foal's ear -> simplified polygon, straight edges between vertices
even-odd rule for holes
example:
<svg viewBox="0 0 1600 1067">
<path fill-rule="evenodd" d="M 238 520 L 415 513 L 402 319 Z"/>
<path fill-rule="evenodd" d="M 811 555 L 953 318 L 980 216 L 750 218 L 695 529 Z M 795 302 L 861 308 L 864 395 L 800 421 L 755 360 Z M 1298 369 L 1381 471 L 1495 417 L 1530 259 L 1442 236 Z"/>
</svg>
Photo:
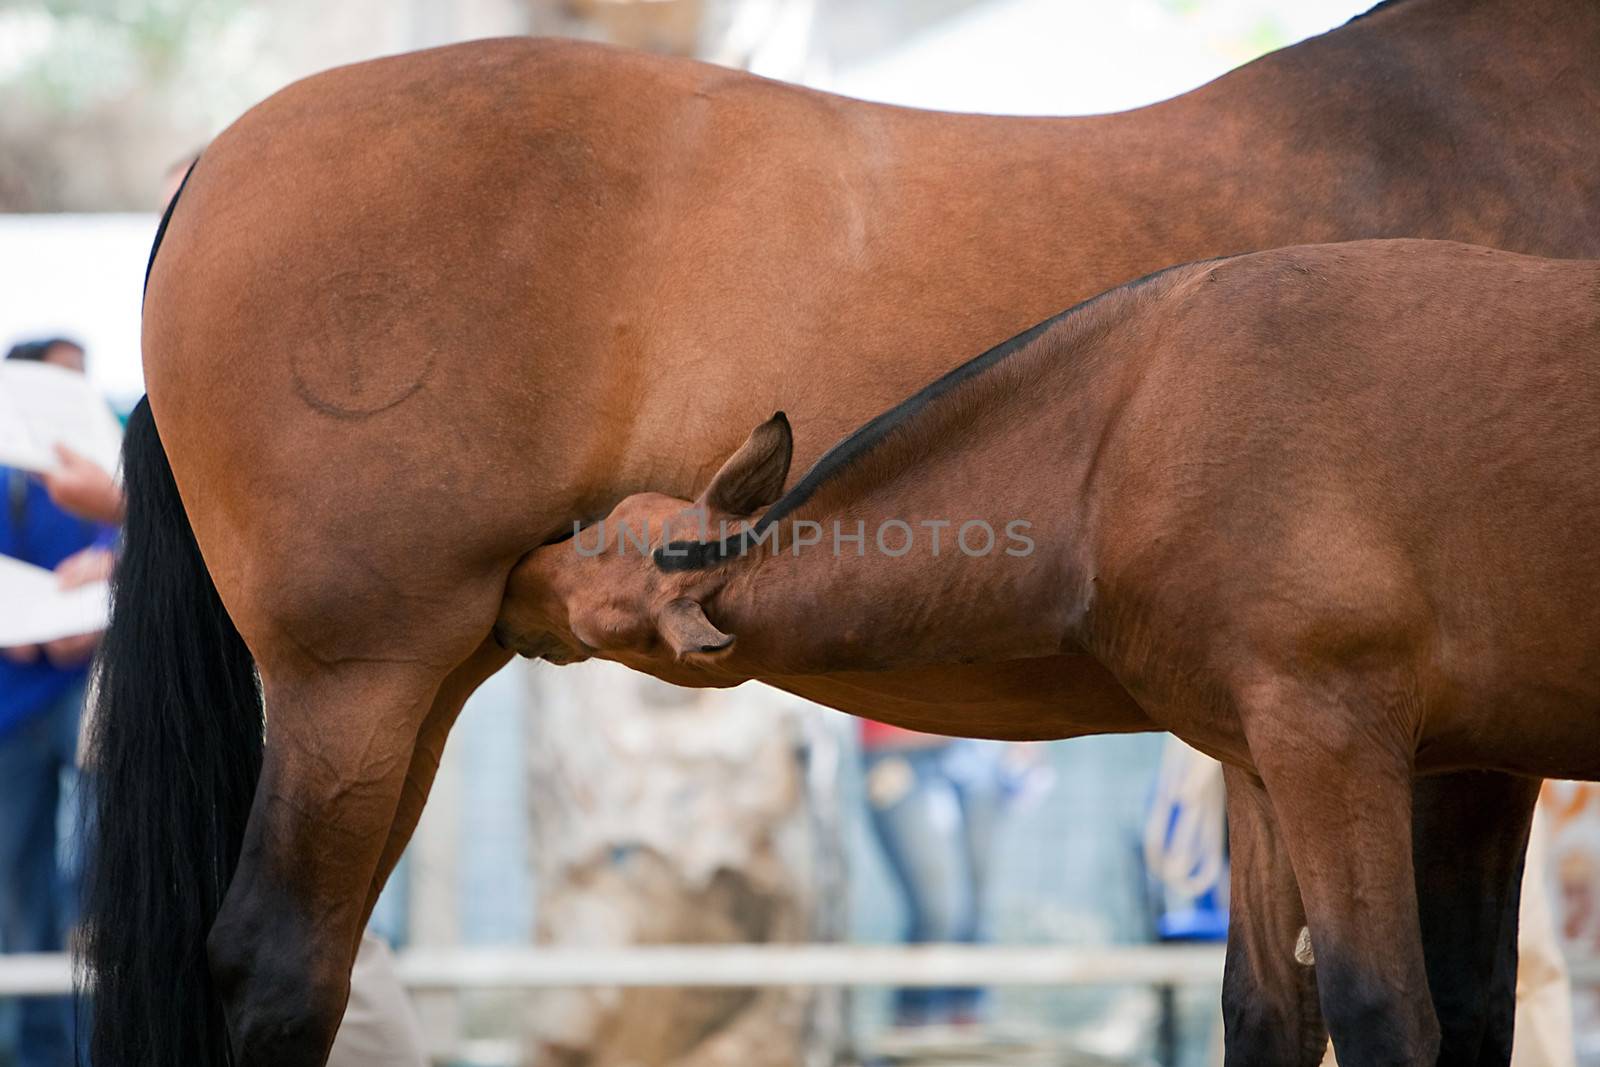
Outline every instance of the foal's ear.
<svg viewBox="0 0 1600 1067">
<path fill-rule="evenodd" d="M 746 441 L 720 468 L 701 498 L 712 510 L 735 515 L 749 515 L 777 500 L 781 493 L 790 468 L 793 444 L 791 427 L 784 413 L 780 411 L 755 429 Z"/>
<path fill-rule="evenodd" d="M 666 604 L 657 617 L 657 629 L 680 662 L 692 654 L 712 654 L 724 651 L 733 645 L 735 638 L 718 630 L 707 618 L 700 604 L 687 597 L 679 597 Z"/>
</svg>

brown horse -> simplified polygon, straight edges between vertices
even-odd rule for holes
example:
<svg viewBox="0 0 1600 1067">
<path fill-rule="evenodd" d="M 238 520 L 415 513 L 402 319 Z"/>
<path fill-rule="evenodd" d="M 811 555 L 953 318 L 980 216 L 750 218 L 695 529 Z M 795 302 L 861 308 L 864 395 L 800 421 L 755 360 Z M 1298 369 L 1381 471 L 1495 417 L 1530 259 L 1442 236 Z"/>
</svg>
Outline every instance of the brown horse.
<svg viewBox="0 0 1600 1067">
<path fill-rule="evenodd" d="M 1305 900 L 1323 1008 L 1341 1064 L 1434 1064 L 1441 1035 L 1428 993 L 1412 861 L 1412 776 L 1474 768 L 1516 775 L 1600 779 L 1600 551 L 1600 263 L 1545 260 L 1444 242 L 1386 241 L 1290 248 L 1173 269 L 1059 315 L 950 373 L 844 439 L 780 498 L 791 458 L 790 428 L 781 415 L 761 426 L 715 476 L 697 504 L 651 492 L 626 498 L 597 530 L 535 552 L 515 570 L 499 629 L 511 647 L 564 645 L 564 661 L 597 653 L 668 679 L 729 686 L 755 677 L 804 691 L 806 677 L 1088 653 L 1138 699 L 1139 712 L 1089 729 L 1167 729 L 1259 782 L 1277 816 Z M 1073 705 L 1042 700 L 1029 718 L 999 724 L 952 705 L 937 724 L 945 733 L 1066 737 L 1087 732 Z M 698 518 L 719 527 L 710 540 L 681 539 Z"/>
<path fill-rule="evenodd" d="M 832 440 L 949 364 L 1079 298 L 1170 262 L 1301 241 L 1397 234 L 1455 237 L 1554 255 L 1600 254 L 1600 175 L 1593 136 L 1600 107 L 1600 9 L 1586 0 L 1404 0 L 1167 103 L 1122 115 L 1056 121 L 943 115 L 863 104 L 697 64 L 559 41 L 492 41 L 346 67 L 295 85 L 251 111 L 210 146 L 170 212 L 148 282 L 144 343 L 149 402 L 129 431 L 130 519 L 115 619 L 105 647 L 98 757 L 106 789 L 88 918 L 98 1003 L 94 1049 L 100 1063 L 220 1063 L 230 1038 L 242 1064 L 319 1064 L 339 1018 L 359 927 L 415 825 L 446 735 L 464 698 L 509 655 L 490 638 L 512 566 L 527 552 L 644 487 L 687 496 L 760 416 L 784 407 L 807 443 Z M 1229 1009 L 1263 1061 L 1288 1060 L 1322 1040 L 1310 976 L 1286 951 L 1304 920 L 1266 808 L 1235 801 L 1236 839 L 1260 842 L 1256 906 L 1238 912 Z M 1424 915 L 1448 1047 L 1474 1050 L 1508 1028 L 1485 1014 L 1485 985 L 1510 981 L 1509 914 L 1527 806 L 1522 784 L 1500 777 L 1506 811 L 1486 824 L 1506 868 L 1477 885 L 1450 876 Z M 937 727 L 950 703 L 982 708 L 996 724 L 1019 719 L 1044 691 L 1109 723 L 1136 711 L 1135 699 L 1092 659 L 986 669 L 941 668 L 828 679 L 827 702 L 916 726 Z M 1437 785 L 1444 834 L 1471 782 L 1456 777 Z"/>
</svg>

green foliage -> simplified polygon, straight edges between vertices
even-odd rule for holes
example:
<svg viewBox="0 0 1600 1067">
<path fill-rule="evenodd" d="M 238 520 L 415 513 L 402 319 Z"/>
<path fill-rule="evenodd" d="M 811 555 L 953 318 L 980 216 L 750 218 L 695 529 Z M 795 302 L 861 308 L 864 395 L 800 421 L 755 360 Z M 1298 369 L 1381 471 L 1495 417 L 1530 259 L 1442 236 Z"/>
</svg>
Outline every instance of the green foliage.
<svg viewBox="0 0 1600 1067">
<path fill-rule="evenodd" d="M 20 95 L 51 110 L 70 113 L 140 89 L 159 89 L 175 79 L 191 51 L 209 41 L 248 6 L 248 0 L 0 0 L 0 34 L 21 42 L 10 54 L 0 54 L 0 97 Z"/>
<path fill-rule="evenodd" d="M 1262 55 L 1286 46 L 1292 42 L 1290 36 L 1277 20 L 1268 15 L 1263 15 L 1251 26 L 1242 43 L 1251 55 Z"/>
</svg>

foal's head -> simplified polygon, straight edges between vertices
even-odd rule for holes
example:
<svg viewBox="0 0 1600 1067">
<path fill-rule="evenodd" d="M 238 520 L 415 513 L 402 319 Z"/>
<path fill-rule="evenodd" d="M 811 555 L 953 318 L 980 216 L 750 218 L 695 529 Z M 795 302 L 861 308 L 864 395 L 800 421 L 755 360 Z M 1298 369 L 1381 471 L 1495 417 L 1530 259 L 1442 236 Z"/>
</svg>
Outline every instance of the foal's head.
<svg viewBox="0 0 1600 1067">
<path fill-rule="evenodd" d="M 718 661 L 735 642 L 707 619 L 704 606 L 725 584 L 738 558 L 709 566 L 673 567 L 679 545 L 736 537 L 755 515 L 780 497 L 792 456 L 792 433 L 782 412 L 758 427 L 718 471 L 702 494 L 692 502 L 649 491 L 624 498 L 604 519 L 529 554 L 515 567 L 494 633 L 503 645 L 525 655 L 565 664 L 598 655 L 650 670 L 677 662 L 701 667 Z"/>
</svg>

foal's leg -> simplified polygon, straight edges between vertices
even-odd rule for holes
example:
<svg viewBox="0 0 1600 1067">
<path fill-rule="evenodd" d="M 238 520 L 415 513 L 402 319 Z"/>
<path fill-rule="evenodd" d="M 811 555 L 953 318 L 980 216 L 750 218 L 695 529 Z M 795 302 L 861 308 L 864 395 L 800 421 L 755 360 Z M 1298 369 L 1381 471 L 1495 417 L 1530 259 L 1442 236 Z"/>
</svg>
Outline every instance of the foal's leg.
<svg viewBox="0 0 1600 1067">
<path fill-rule="evenodd" d="M 1541 781 L 1493 772 L 1465 772 L 1419 780 L 1416 784 L 1413 855 L 1429 982 L 1441 1029 L 1440 1064 L 1464 1067 L 1505 1067 L 1511 1056 L 1517 956 L 1517 921 L 1526 843 Z"/>
<path fill-rule="evenodd" d="M 1230 923 L 1222 999 L 1227 1067 L 1311 1067 L 1322 1062 L 1328 1039 L 1320 1011 L 1315 973 L 1306 954 L 1295 956 L 1306 919 L 1298 885 L 1271 805 L 1261 783 L 1245 771 L 1225 765 L 1231 873 Z"/>
<path fill-rule="evenodd" d="M 1539 781 L 1493 772 L 1464 772 L 1420 779 L 1414 783 L 1413 854 L 1423 942 L 1431 994 L 1441 1026 L 1440 1064 L 1467 1067 L 1503 1067 L 1510 1060 L 1517 960 L 1517 921 L 1525 845 Z M 1232 912 L 1223 998 L 1229 1065 L 1319 1063 L 1327 1039 L 1318 1004 L 1314 968 L 1291 960 L 1287 949 L 1305 923 L 1303 906 L 1272 811 L 1258 782 L 1243 771 L 1225 767 L 1232 862 Z"/>
<path fill-rule="evenodd" d="M 1439 1026 L 1431 1003 L 1421 940 L 1411 846 L 1412 790 L 1410 744 L 1398 698 L 1376 699 L 1352 686 L 1347 697 L 1287 681 L 1258 688 L 1241 703 L 1250 752 L 1283 831 L 1283 841 L 1301 888 L 1316 964 L 1320 1003 L 1342 1067 L 1435 1064 L 1439 1048 Z"/>
<path fill-rule="evenodd" d="M 357 660 L 319 666 L 286 677 L 263 674 L 267 711 L 265 760 L 235 874 L 207 941 L 212 971 L 226 1011 L 239 1067 L 322 1067 L 346 1004 L 350 971 L 366 915 L 369 889 L 396 812 L 418 732 L 441 682 L 438 668 Z"/>
</svg>

